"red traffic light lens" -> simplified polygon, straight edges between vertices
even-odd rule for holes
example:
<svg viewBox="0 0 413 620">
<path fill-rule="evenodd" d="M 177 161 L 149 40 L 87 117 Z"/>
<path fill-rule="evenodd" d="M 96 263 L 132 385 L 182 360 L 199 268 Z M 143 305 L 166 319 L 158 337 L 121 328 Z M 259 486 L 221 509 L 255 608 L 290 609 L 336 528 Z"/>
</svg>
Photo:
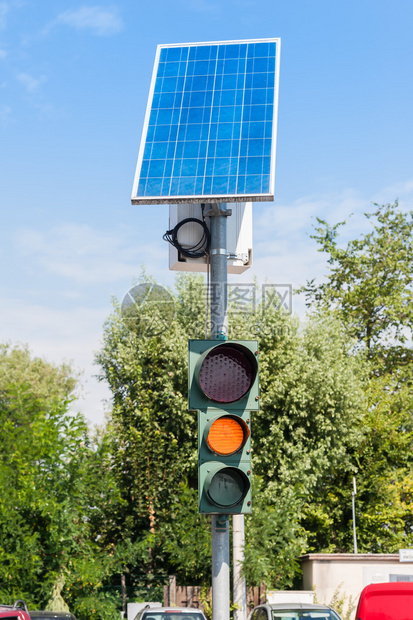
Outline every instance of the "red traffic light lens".
<svg viewBox="0 0 413 620">
<path fill-rule="evenodd" d="M 247 425 L 242 419 L 231 416 L 221 416 L 212 423 L 207 436 L 207 444 L 214 453 L 222 456 L 231 455 L 237 452 L 243 447 L 249 436 L 249 429 Z"/>
<path fill-rule="evenodd" d="M 234 345 L 224 344 L 213 348 L 205 357 L 202 362 L 199 373 L 199 383 L 202 390 L 207 397 L 214 401 L 222 403 L 229 403 L 234 402 L 240 399 L 248 393 L 252 386 L 257 372 L 257 364 L 251 353 L 248 349 Z"/>
</svg>

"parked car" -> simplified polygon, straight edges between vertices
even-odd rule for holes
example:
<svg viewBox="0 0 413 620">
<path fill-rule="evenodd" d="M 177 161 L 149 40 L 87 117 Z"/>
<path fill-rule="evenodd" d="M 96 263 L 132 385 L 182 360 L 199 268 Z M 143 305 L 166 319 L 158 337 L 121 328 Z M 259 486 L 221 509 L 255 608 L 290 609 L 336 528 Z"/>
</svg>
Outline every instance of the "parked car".
<svg viewBox="0 0 413 620">
<path fill-rule="evenodd" d="M 39 611 L 37 610 L 29 611 L 29 613 L 31 620 L 76 620 L 76 617 L 72 613 L 68 612 L 59 612 L 43 610 Z"/>
<path fill-rule="evenodd" d="M 21 600 L 17 600 L 13 605 L 0 605 L 0 620 L 31 620 L 30 616 L 27 609 L 25 602 Z"/>
<path fill-rule="evenodd" d="M 183 607 L 179 608 L 171 607 L 150 607 L 148 606 L 143 609 L 135 616 L 135 620 L 206 620 L 206 619 L 202 611 L 197 608 Z"/>
<path fill-rule="evenodd" d="M 0 605 L 0 620 L 12 620 L 14 619 L 19 620 L 76 620 L 75 616 L 69 612 L 39 611 L 28 611 L 26 603 L 22 600 L 17 600 L 12 606 L 8 605 Z"/>
<path fill-rule="evenodd" d="M 250 614 L 248 620 L 341 620 L 340 616 L 329 606 L 320 604 L 300 603 L 279 603 L 275 604 L 263 604 L 254 608 Z"/>
<path fill-rule="evenodd" d="M 381 583 L 371 584 L 365 587 L 361 592 L 356 613 L 356 620 L 405 620 L 408 618 L 413 618 L 413 582 L 391 582 L 389 583 Z"/>
</svg>

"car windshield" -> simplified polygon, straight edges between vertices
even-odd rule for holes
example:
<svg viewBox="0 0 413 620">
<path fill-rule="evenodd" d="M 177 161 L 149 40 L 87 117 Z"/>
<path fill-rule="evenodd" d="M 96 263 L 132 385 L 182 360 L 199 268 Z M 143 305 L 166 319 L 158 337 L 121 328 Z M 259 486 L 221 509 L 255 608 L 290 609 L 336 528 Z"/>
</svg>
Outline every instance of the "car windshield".
<svg viewBox="0 0 413 620">
<path fill-rule="evenodd" d="M 68 612 L 68 613 L 64 612 L 42 611 L 29 611 L 29 615 L 30 615 L 32 619 L 41 620 L 76 620 L 74 616 Z"/>
<path fill-rule="evenodd" d="M 142 620 L 205 620 L 203 614 L 195 612 L 186 612 L 184 613 L 167 611 L 169 612 L 155 612 L 151 611 L 143 615 Z"/>
<path fill-rule="evenodd" d="M 300 610 L 272 610 L 272 620 L 339 620 L 339 616 L 332 610 L 308 610 L 302 609 Z"/>
</svg>

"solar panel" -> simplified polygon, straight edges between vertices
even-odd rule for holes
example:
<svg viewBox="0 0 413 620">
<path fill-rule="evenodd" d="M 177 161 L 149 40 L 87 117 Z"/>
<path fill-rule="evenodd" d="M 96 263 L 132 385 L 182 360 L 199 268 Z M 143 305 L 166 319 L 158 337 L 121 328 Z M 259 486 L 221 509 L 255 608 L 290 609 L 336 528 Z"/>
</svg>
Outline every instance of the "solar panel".
<svg viewBox="0 0 413 620">
<path fill-rule="evenodd" d="M 197 43 L 158 46 L 155 61 L 132 195 L 132 204 L 265 201 L 274 199 L 275 152 L 278 94 L 280 39 L 258 39 L 257 40 Z"/>
</svg>

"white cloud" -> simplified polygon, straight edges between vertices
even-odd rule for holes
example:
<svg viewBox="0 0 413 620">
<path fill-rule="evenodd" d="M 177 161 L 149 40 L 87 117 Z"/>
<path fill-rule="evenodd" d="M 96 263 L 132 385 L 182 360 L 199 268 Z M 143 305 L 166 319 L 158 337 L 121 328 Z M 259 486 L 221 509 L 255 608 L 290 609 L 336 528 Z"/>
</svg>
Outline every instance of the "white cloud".
<svg viewBox="0 0 413 620">
<path fill-rule="evenodd" d="M 94 363 L 94 353 L 101 347 L 102 326 L 109 313 L 109 308 L 92 309 L 79 306 L 63 310 L 57 310 L 46 306 L 27 303 L 26 299 L 3 299 L 1 301 L 0 341 L 9 342 L 14 345 L 27 343 L 33 355 L 41 357 L 52 363 L 59 364 L 65 362 L 71 363 L 76 372 L 81 372 L 79 397 L 71 406 L 72 411 L 80 411 L 94 424 L 101 424 L 110 399 L 110 392 L 106 384 L 98 382 L 96 378 L 99 369 Z"/>
<path fill-rule="evenodd" d="M 320 282 L 328 271 L 327 256 L 318 250 L 317 242 L 311 238 L 318 218 L 325 219 L 331 226 L 343 220 L 348 223 L 339 231 L 339 241 L 345 244 L 348 240 L 357 238 L 371 229 L 372 222 L 363 215 L 374 210 L 372 203 L 376 202 L 380 204 L 391 203 L 399 196 L 401 209 L 413 209 L 413 181 L 409 180 L 395 186 L 382 189 L 369 199 L 351 190 L 312 197 L 304 197 L 291 203 L 264 205 L 257 203 L 253 206 L 254 219 L 253 267 L 239 278 L 245 282 L 252 282 L 255 276 L 261 284 L 265 282 L 290 284 L 297 289 L 313 278 Z M 293 311 L 302 316 L 305 312 L 304 298 L 296 296 L 293 299 Z"/>
<path fill-rule="evenodd" d="M 0 49 L 0 60 L 5 59 L 7 56 L 8 55 L 6 50 L 2 49 Z"/>
<path fill-rule="evenodd" d="M 90 30 L 99 36 L 103 36 L 116 34 L 122 30 L 123 24 L 116 8 L 109 9 L 97 6 L 84 6 L 79 9 L 74 11 L 69 10 L 60 14 L 55 21 L 55 23 L 64 24 L 77 30 Z"/>
<path fill-rule="evenodd" d="M 103 423 L 106 406 L 103 401 L 111 398 L 108 388 L 97 382 L 94 376 L 98 371 L 93 362 L 94 351 L 99 350 L 103 323 L 111 311 L 109 297 L 117 286 L 121 298 L 139 272 L 142 263 L 148 266 L 149 271 L 161 284 L 167 276 L 167 245 L 146 229 L 119 227 L 108 231 L 85 225 L 66 224 L 58 227 L 20 230 L 14 238 L 17 247 L 11 248 L 12 253 L 16 251 L 27 269 L 20 278 L 13 299 L 1 299 L 0 340 L 8 339 L 14 342 L 27 342 L 34 353 L 56 363 L 66 360 L 74 360 L 76 367 L 83 369 L 85 385 L 81 400 L 74 404 L 73 410 L 81 409 L 93 423 Z M 392 202 L 398 196 L 403 207 L 413 207 L 413 180 L 408 180 L 396 186 L 380 190 L 375 196 L 366 198 L 353 191 L 304 198 L 290 203 L 253 204 L 254 224 L 253 268 L 240 276 L 230 276 L 230 282 L 253 282 L 255 275 L 259 283 L 292 284 L 295 289 L 314 277 L 319 281 L 327 271 L 326 256 L 317 251 L 317 243 L 309 237 L 317 215 L 332 224 L 347 219 L 350 213 L 354 213 L 343 230 L 343 240 L 354 239 L 371 228 L 363 213 L 372 211 L 372 202 Z M 293 296 L 293 312 L 303 316 L 305 312 L 304 299 Z M 34 271 L 44 278 L 34 282 L 30 277 Z M 51 288 L 54 296 L 45 301 Z M 47 291 L 42 289 L 43 281 L 47 281 Z M 42 303 L 34 303 L 41 296 Z M 63 302 L 65 306 L 55 308 Z"/>
<path fill-rule="evenodd" d="M 30 260 L 30 264 L 38 265 L 46 273 L 53 274 L 69 280 L 74 283 L 84 285 L 88 284 L 95 285 L 106 283 L 111 283 L 135 277 L 142 262 L 156 268 L 163 259 L 159 252 L 159 246 L 153 243 L 146 246 L 131 243 L 130 239 L 119 232 L 108 232 L 95 229 L 85 225 L 69 224 L 47 230 L 21 230 L 16 235 L 17 249 L 21 255 Z"/>
<path fill-rule="evenodd" d="M 165 275 L 167 246 L 160 240 L 158 244 L 149 238 L 144 246 L 138 233 L 122 227 L 113 231 L 100 230 L 84 225 L 68 224 L 48 229 L 27 229 L 16 232 L 12 240 L 15 244 L 9 249 L 14 260 L 22 260 L 24 267 L 20 273 L 14 294 L 9 293 L 9 298 L 0 299 L 0 341 L 8 340 L 14 343 L 27 343 L 35 356 L 39 355 L 54 363 L 73 360 L 75 367 L 83 370 L 81 397 L 72 406 L 73 411 L 81 410 L 92 423 L 104 423 L 104 413 L 110 408 L 110 393 L 107 386 L 97 381 L 95 376 L 99 370 L 93 363 L 94 354 L 100 347 L 103 323 L 112 311 L 110 297 L 115 291 L 120 300 L 134 282 L 142 263 L 148 265 L 151 275 L 161 278 Z"/>
<path fill-rule="evenodd" d="M 36 78 L 26 73 L 21 73 L 16 76 L 17 81 L 25 88 L 28 93 L 33 93 L 39 90 L 40 86 L 46 81 L 46 76 L 41 76 L 40 78 Z"/>
<path fill-rule="evenodd" d="M 375 195 L 372 201 L 380 204 L 389 202 L 392 203 L 395 199 L 399 199 L 399 204 L 402 209 L 413 209 L 413 179 L 410 179 L 403 182 L 400 182 L 392 186 L 386 187 L 379 191 L 376 196 Z"/>
<path fill-rule="evenodd" d="M 345 192 L 327 194 L 320 196 L 306 196 L 290 204 L 275 204 L 265 209 L 256 220 L 257 227 L 264 236 L 269 224 L 277 226 L 277 235 L 286 238 L 303 233 L 311 233 L 312 225 L 317 223 L 316 218 L 326 219 L 331 224 L 347 219 L 352 214 L 361 213 L 368 209 L 370 203 L 353 191 L 349 190 Z"/>
</svg>

